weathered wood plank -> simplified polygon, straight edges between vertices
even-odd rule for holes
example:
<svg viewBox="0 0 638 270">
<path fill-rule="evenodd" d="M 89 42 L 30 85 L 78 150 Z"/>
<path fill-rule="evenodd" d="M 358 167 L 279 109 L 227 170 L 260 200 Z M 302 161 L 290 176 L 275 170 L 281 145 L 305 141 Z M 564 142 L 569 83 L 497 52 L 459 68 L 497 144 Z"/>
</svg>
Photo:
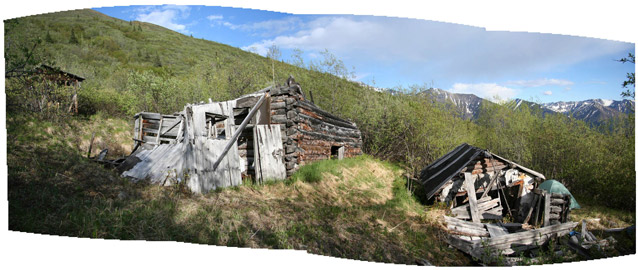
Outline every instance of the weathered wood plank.
<svg viewBox="0 0 638 270">
<path fill-rule="evenodd" d="M 247 116 L 233 135 L 224 149 L 221 153 L 217 161 L 216 160 L 211 169 L 216 170 L 222 160 L 228 151 L 235 143 L 239 136 L 250 120 L 256 113 L 263 102 L 269 95 L 267 94 L 262 95 L 257 102 L 253 107 Z"/>
<path fill-rule="evenodd" d="M 487 211 L 481 213 L 481 219 L 499 220 L 503 218 L 502 213 L 502 207 L 498 207 L 498 208 L 491 209 Z M 461 219 L 470 219 L 470 215 L 469 211 L 464 213 L 460 213 L 455 216 L 456 218 Z"/>
<path fill-rule="evenodd" d="M 447 229 L 453 233 L 462 235 L 471 236 L 479 236 L 486 237 L 490 235 L 486 229 L 481 230 L 475 229 L 456 225 L 448 224 Z"/>
<path fill-rule="evenodd" d="M 527 214 L 523 222 L 524 223 L 528 223 L 532 215 L 532 213 L 534 209 L 539 196 L 537 194 L 533 193 L 532 194 L 533 198 L 531 203 Z"/>
<path fill-rule="evenodd" d="M 550 193 L 546 193 L 544 196 L 544 201 L 545 199 L 544 206 L 544 214 L 543 227 L 550 226 L 550 211 L 551 195 Z"/>
<path fill-rule="evenodd" d="M 480 219 L 476 196 L 474 186 L 474 177 L 469 173 L 464 173 L 465 178 L 464 183 L 466 191 L 467 189 L 468 194 L 470 209 L 471 217 L 472 221 L 476 223 L 480 223 Z"/>
<path fill-rule="evenodd" d="M 566 230 L 570 230 L 574 228 L 577 224 L 576 222 L 570 222 L 566 223 L 562 223 L 557 225 L 553 225 L 523 232 L 513 233 L 497 237 L 487 239 L 486 244 L 490 246 L 507 243 L 511 243 L 516 242 L 522 239 L 526 239 L 531 238 L 538 237 L 538 235 L 550 234 Z"/>
<path fill-rule="evenodd" d="M 446 223 L 455 225 L 464 226 L 470 228 L 486 230 L 484 224 L 480 223 L 469 222 L 467 221 L 452 217 L 448 216 L 444 216 L 444 219 Z"/>
<path fill-rule="evenodd" d="M 257 125 L 254 130 L 255 132 L 255 139 L 254 137 L 257 152 L 255 157 L 258 158 L 256 167 L 255 165 L 255 176 L 258 181 L 271 180 L 277 179 L 278 180 L 285 179 L 286 175 L 286 169 L 284 165 L 284 154 L 281 136 L 281 131 L 277 125 Z"/>
<path fill-rule="evenodd" d="M 496 237 L 505 235 L 510 233 L 506 230 L 506 229 L 500 226 L 492 224 L 486 223 L 488 224 L 485 224 L 486 227 L 490 237 Z"/>
</svg>

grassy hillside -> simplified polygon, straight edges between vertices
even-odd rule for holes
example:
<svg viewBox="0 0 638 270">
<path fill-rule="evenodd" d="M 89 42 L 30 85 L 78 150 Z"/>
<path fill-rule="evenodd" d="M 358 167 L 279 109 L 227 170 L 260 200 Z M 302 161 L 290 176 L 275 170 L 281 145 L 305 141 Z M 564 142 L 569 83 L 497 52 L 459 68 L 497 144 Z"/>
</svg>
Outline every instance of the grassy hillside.
<svg viewBox="0 0 638 270">
<path fill-rule="evenodd" d="M 86 126 L 88 121 L 75 119 L 64 123 L 38 122 L 33 119 L 10 117 L 7 124 L 10 134 L 21 134 L 8 139 L 17 141 L 8 148 L 9 172 L 9 230 L 70 236 L 117 239 L 168 240 L 231 246 L 262 248 L 290 248 L 306 250 L 312 253 L 362 260 L 414 264 L 416 259 L 424 259 L 439 265 L 463 265 L 471 262 L 459 252 L 450 248 L 443 242 L 439 216 L 443 211 L 437 208 L 425 208 L 406 191 L 402 170 L 395 166 L 366 156 L 341 161 L 329 160 L 304 167 L 288 181 L 271 183 L 261 186 L 248 185 L 218 190 L 203 196 L 190 195 L 181 185 L 165 188 L 142 182 L 135 184 L 120 178 L 113 172 L 83 158 L 85 152 L 76 149 L 86 143 L 88 133 L 84 130 L 96 130 L 99 136 L 105 130 L 117 131 L 113 139 L 99 138 L 105 146 L 117 149 L 127 147 L 128 143 L 117 138 L 128 135 L 124 128 L 129 126 L 118 119 L 91 117 L 91 126 Z"/>
<path fill-rule="evenodd" d="M 448 246 L 444 239 L 442 216 L 446 211 L 444 206 L 423 206 L 407 191 L 403 170 L 395 165 L 366 156 L 351 159 L 322 161 L 303 167 L 287 182 L 271 182 L 261 186 L 250 185 L 221 189 L 203 196 L 191 195 L 183 186 L 161 187 L 144 182 L 133 183 L 120 177 L 114 172 L 84 158 L 90 134 L 95 131 L 97 148 L 128 150 L 129 125 L 125 121 L 97 115 L 87 119 L 76 118 L 55 122 L 43 121 L 31 118 L 11 116 L 7 119 L 8 141 L 16 142 L 8 145 L 9 230 L 79 237 L 160 241 L 177 241 L 241 247 L 306 250 L 311 253 L 368 261 L 412 264 L 424 259 L 436 265 L 469 265 L 473 262 L 461 252 Z M 589 205 L 581 200 L 583 208 L 572 213 L 574 220 L 600 218 L 598 223 L 587 223 L 590 229 L 628 226 L 636 222 L 633 213 Z M 624 242 L 619 254 L 635 252 L 634 241 L 616 237 Z M 565 260 L 549 256 L 541 261 L 545 263 Z"/>
<path fill-rule="evenodd" d="M 272 69 L 270 59 L 219 43 L 190 37 L 153 24 L 135 21 L 131 22 L 109 17 L 93 10 L 77 10 L 71 11 L 38 15 L 5 21 L 5 42 L 9 50 L 17 51 L 21 45 L 29 45 L 39 38 L 43 42 L 35 49 L 44 62 L 51 62 L 63 70 L 79 75 L 87 79 L 83 86 L 85 110 L 107 110 L 113 114 L 129 115 L 136 110 L 142 109 L 169 112 L 181 109 L 185 103 L 203 100 L 224 100 L 258 90 L 272 83 Z M 290 75 L 294 75 L 304 88 L 312 89 L 319 105 L 327 108 L 328 87 L 334 80 L 338 80 L 339 91 L 345 93 L 342 97 L 355 98 L 355 94 L 365 90 L 358 85 L 320 72 L 310 71 L 277 61 L 275 67 L 275 82 L 282 83 Z M 115 97 L 113 108 L 103 106 Z M 340 110 L 347 114 L 352 109 L 341 106 Z M 138 91 L 140 87 L 153 88 Z M 149 100 L 145 100 L 145 94 L 150 94 Z"/>
<path fill-rule="evenodd" d="M 80 113 L 87 115 L 102 111 L 104 115 L 129 119 L 135 112 L 146 111 L 169 113 L 181 110 L 185 104 L 209 100 L 225 100 L 258 90 L 272 83 L 272 63 L 270 59 L 219 43 L 190 37 L 155 25 L 136 21 L 130 22 L 112 18 L 92 10 L 78 10 L 25 17 L 5 21 L 6 66 L 15 66 L 24 55 L 22 48 L 31 49 L 38 39 L 42 41 L 35 49 L 34 63 L 49 62 L 63 70 L 85 77 L 80 93 Z M 315 103 L 326 110 L 356 122 L 363 135 L 365 152 L 386 159 L 408 163 L 416 170 L 463 142 L 474 142 L 472 125 L 427 99 L 406 95 L 392 95 L 375 91 L 329 73 L 330 67 L 317 63 L 299 67 L 275 60 L 275 82 L 282 83 L 292 74 L 309 98 L 311 92 Z M 6 80 L 7 84 L 8 111 L 12 113 L 25 111 L 19 106 L 30 100 L 40 102 L 40 95 L 25 96 L 23 83 Z M 406 140 L 406 144 L 395 144 L 394 140 Z M 405 92 L 423 90 L 415 86 Z"/>
</svg>

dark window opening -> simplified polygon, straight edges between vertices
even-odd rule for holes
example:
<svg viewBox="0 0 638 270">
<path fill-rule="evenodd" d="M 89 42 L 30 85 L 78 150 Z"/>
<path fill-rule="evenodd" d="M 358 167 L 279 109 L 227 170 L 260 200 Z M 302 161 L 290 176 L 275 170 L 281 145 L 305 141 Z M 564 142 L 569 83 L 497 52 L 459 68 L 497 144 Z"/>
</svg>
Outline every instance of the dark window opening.
<svg viewBox="0 0 638 270">
<path fill-rule="evenodd" d="M 207 111 L 206 116 L 206 134 L 208 138 L 215 139 L 225 139 L 226 137 L 225 131 L 225 127 L 227 116 L 213 113 L 208 113 Z"/>
<path fill-rule="evenodd" d="M 344 151 L 344 147 L 342 146 L 331 146 L 331 150 L 330 159 L 339 159 L 339 160 L 343 159 Z"/>
</svg>

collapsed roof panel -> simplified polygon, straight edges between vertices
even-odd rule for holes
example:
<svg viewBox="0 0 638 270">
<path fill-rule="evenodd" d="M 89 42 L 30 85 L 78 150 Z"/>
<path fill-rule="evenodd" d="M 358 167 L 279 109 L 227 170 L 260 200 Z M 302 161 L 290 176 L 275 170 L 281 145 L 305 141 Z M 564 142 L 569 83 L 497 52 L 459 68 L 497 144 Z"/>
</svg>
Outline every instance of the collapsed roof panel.
<svg viewBox="0 0 638 270">
<path fill-rule="evenodd" d="M 453 178 L 461 173 L 473 168 L 478 159 L 483 158 L 490 159 L 494 159 L 505 164 L 507 166 L 498 166 L 494 168 L 487 167 L 472 172 L 472 173 L 479 172 L 490 174 L 496 169 L 500 170 L 507 167 L 519 170 L 535 177 L 541 180 L 545 179 L 544 175 L 492 153 L 487 150 L 482 149 L 463 143 L 454 149 L 432 163 L 420 172 L 419 181 L 426 191 L 427 199 L 431 199 L 436 194 Z M 486 164 L 499 164 L 499 162 L 491 163 L 486 160 Z"/>
<path fill-rule="evenodd" d="M 421 171 L 419 179 L 421 183 L 427 192 L 427 198 L 429 199 L 446 183 L 453 177 L 459 173 L 473 160 L 479 155 L 483 153 L 483 150 L 464 143 L 442 157 L 438 159 Z"/>
</svg>

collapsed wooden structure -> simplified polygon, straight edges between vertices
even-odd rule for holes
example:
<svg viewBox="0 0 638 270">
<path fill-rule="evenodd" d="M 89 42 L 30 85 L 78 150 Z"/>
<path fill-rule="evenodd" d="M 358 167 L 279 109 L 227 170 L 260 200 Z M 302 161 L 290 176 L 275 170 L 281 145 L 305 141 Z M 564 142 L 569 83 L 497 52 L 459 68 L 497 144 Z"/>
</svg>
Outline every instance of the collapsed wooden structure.
<svg viewBox="0 0 638 270">
<path fill-rule="evenodd" d="M 260 182 L 267 180 L 284 179 L 292 174 L 302 165 L 321 159 L 352 157 L 361 154 L 361 135 L 355 124 L 326 112 L 307 100 L 299 84 L 291 77 L 284 86 L 269 87 L 233 100 L 186 105 L 183 111 L 170 115 L 142 112 L 135 115 L 134 139 L 135 147 L 132 154 L 117 167 L 123 176 L 138 179 L 148 178 L 152 182 L 166 185 L 183 181 L 194 193 L 204 193 L 214 188 L 238 185 L 247 178 Z"/>
<path fill-rule="evenodd" d="M 511 255 L 539 247 L 546 243 L 549 239 L 562 236 L 570 232 L 578 223 L 569 221 L 570 195 L 566 194 L 551 193 L 537 188 L 539 183 L 546 179 L 543 175 L 485 150 L 467 144 L 463 144 L 423 169 L 418 180 L 424 189 L 428 200 L 436 200 L 449 203 L 451 216 L 445 216 L 446 228 L 449 234 L 447 240 L 449 244 L 466 253 L 485 262 L 489 261 L 500 255 Z M 512 222 L 502 222 L 507 215 Z"/>
</svg>

